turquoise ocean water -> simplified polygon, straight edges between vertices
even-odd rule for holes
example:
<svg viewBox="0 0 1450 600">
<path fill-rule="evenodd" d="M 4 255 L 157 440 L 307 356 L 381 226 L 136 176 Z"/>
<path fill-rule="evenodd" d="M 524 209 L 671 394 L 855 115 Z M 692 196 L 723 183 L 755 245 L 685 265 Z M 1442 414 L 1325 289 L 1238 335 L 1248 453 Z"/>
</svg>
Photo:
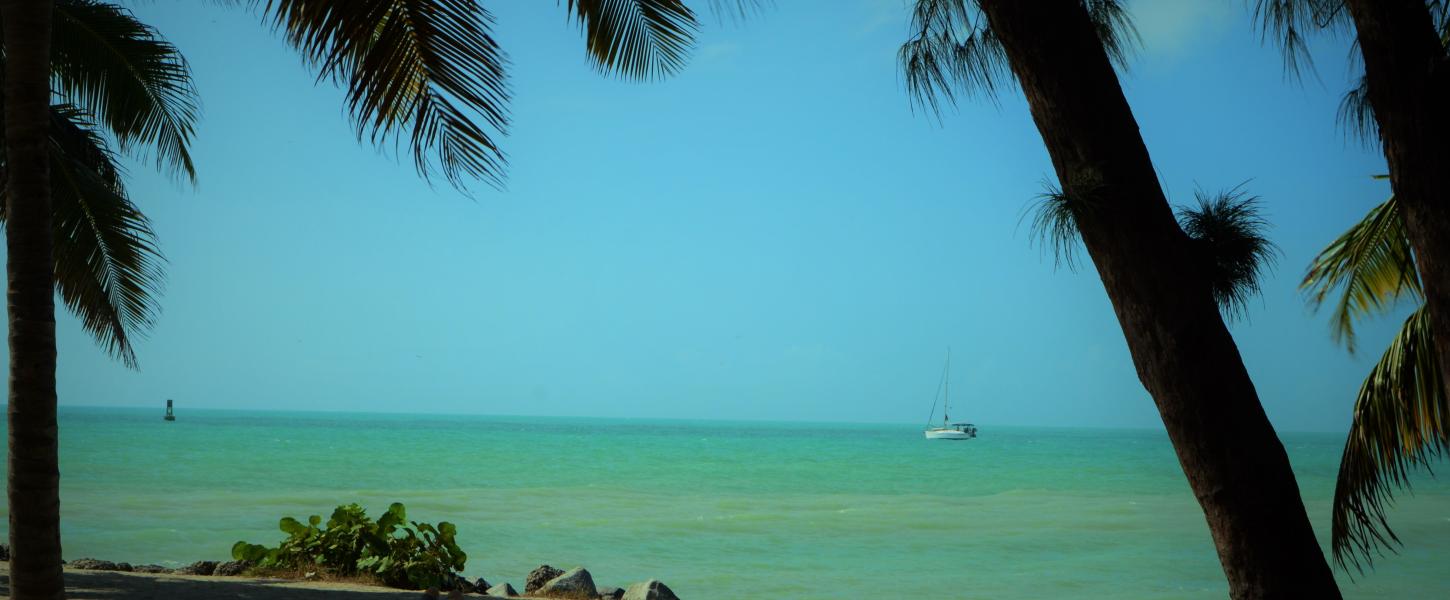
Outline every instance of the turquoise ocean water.
<svg viewBox="0 0 1450 600">
<path fill-rule="evenodd" d="M 739 598 L 839 598 L 868 594 L 878 598 L 1222 598 L 1227 595 L 1209 534 L 1163 432 L 983 427 L 981 438 L 967 442 L 926 442 L 917 426 L 454 416 L 360 415 L 183 410 L 174 424 L 161 421 L 159 409 L 61 409 L 63 541 L 67 556 L 170 565 L 226 557 L 235 540 L 276 543 L 279 516 L 327 515 L 335 504 L 358 501 L 376 515 L 392 501 L 406 502 L 412 519 L 455 522 L 469 559 L 468 574 L 522 585 L 525 573 L 541 563 L 588 567 L 602 585 L 618 585 L 658 576 L 688 600 Z M 1402 494 L 1392 520 L 1406 546 L 1354 580 L 1340 574 L 1348 598 L 1450 598 L 1450 485 L 1423 475 L 1412 494 Z M 1327 542 L 1330 499 L 1342 436 L 1327 434 L 1283 434 L 1321 542 Z"/>
</svg>

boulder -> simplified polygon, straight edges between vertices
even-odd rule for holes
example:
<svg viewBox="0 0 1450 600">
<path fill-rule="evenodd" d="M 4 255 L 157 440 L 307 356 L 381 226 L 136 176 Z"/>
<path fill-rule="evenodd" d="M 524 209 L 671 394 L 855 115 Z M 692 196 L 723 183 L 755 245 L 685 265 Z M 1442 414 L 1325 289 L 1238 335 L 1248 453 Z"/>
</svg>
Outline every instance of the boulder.
<svg viewBox="0 0 1450 600">
<path fill-rule="evenodd" d="M 144 573 L 158 574 L 163 573 L 171 573 L 172 570 L 163 566 L 152 564 L 147 564 L 145 565 L 140 565 L 133 567 L 133 572 Z"/>
<path fill-rule="evenodd" d="M 528 574 L 525 584 L 524 595 L 531 595 L 549 581 L 563 574 L 563 571 L 548 565 L 542 565 Z"/>
<path fill-rule="evenodd" d="M 534 593 L 539 597 L 579 600 L 593 600 L 597 595 L 597 591 L 590 573 L 581 567 L 576 567 L 550 580 Z"/>
<path fill-rule="evenodd" d="M 509 584 L 505 582 L 488 588 L 486 589 L 485 594 L 489 596 L 506 598 L 519 596 L 518 595 L 517 591 Z"/>
<path fill-rule="evenodd" d="M 485 593 L 485 591 L 491 587 L 490 585 L 484 578 L 480 577 L 473 583 L 473 591 L 480 593 Z"/>
<path fill-rule="evenodd" d="M 232 561 L 224 562 L 216 566 L 213 574 L 219 576 L 241 576 L 246 570 L 252 566 L 249 561 L 241 560 L 243 561 Z"/>
<path fill-rule="evenodd" d="M 216 568 L 219 563 L 216 561 L 198 561 L 176 570 L 176 574 L 189 575 L 211 575 L 215 572 Z"/>
<path fill-rule="evenodd" d="M 463 593 L 470 593 L 474 591 L 473 584 L 466 579 L 459 575 L 454 573 L 448 573 L 440 585 L 440 591 L 450 591 L 457 590 Z"/>
<path fill-rule="evenodd" d="M 118 565 L 114 562 L 89 558 L 81 558 L 69 562 L 66 566 L 77 569 L 88 570 L 95 570 L 114 571 L 118 570 Z"/>
<path fill-rule="evenodd" d="M 625 590 L 615 587 L 606 587 L 598 589 L 599 597 L 606 600 L 619 600 L 624 594 Z"/>
<path fill-rule="evenodd" d="M 665 584 L 657 580 L 652 579 L 647 581 L 634 584 L 627 589 L 623 596 L 623 600 L 680 600 Z"/>
<path fill-rule="evenodd" d="M 431 586 L 425 590 L 423 596 L 424 600 L 439 600 L 439 588 L 436 586 Z"/>
<path fill-rule="evenodd" d="M 321 579 L 317 572 L 312 571 L 304 573 L 303 579 L 309 581 L 317 581 Z"/>
<path fill-rule="evenodd" d="M 0 544 L 0 561 L 9 561 L 10 553 L 8 544 Z"/>
</svg>

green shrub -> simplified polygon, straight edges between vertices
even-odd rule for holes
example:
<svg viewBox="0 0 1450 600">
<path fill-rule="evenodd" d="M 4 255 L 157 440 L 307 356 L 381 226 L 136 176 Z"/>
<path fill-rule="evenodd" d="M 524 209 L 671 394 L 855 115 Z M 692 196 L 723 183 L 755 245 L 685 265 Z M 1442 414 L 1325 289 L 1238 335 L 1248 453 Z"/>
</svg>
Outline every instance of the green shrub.
<svg viewBox="0 0 1450 600">
<path fill-rule="evenodd" d="M 278 528 L 288 536 L 275 548 L 239 541 L 232 548 L 232 559 L 250 561 L 260 569 L 319 569 L 337 576 L 369 575 L 389 586 L 419 588 L 444 585 L 457 577 L 464 568 L 468 556 L 456 545 L 456 526 L 442 521 L 436 526 L 407 520 L 405 506 L 395 502 L 375 523 L 358 504 L 338 506 L 323 528 L 320 516 L 312 515 L 305 524 L 290 517 L 282 517 Z"/>
</svg>

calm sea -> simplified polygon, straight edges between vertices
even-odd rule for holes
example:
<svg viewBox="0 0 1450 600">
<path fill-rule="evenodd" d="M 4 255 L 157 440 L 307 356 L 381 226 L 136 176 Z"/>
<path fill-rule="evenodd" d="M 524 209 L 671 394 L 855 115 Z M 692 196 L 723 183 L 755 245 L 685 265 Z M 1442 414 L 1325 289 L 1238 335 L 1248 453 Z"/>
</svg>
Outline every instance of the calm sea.
<svg viewBox="0 0 1450 600">
<path fill-rule="evenodd" d="M 273 544 L 282 537 L 275 524 L 280 516 L 328 515 L 338 503 L 360 502 L 375 515 L 395 500 L 406 503 L 411 519 L 457 523 L 471 575 L 522 586 L 525 573 L 540 564 L 588 567 L 601 585 L 618 585 L 657 576 L 688 600 L 744 598 L 842 598 L 866 594 L 880 598 L 1223 598 L 1227 594 L 1206 527 L 1163 432 L 982 427 L 982 438 L 968 442 L 926 442 L 915 426 L 452 416 L 359 415 L 183 410 L 174 424 L 161 421 L 159 410 L 66 408 L 61 410 L 63 538 L 67 559 L 83 557 L 176 565 L 200 559 L 224 559 L 236 540 Z M 1406 546 L 1354 580 L 1340 574 L 1349 598 L 1450 598 L 1450 486 L 1425 476 L 1395 507 L 1393 522 Z M 1284 437 L 1322 543 L 1328 539 L 1328 517 L 1341 435 L 1288 433 Z"/>
</svg>

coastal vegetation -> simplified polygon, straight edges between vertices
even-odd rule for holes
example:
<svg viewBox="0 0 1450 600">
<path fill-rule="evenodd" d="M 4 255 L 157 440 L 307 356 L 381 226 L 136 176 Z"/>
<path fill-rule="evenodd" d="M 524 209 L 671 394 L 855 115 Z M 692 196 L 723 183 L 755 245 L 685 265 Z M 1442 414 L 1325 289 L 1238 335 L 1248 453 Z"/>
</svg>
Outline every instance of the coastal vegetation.
<svg viewBox="0 0 1450 600">
<path fill-rule="evenodd" d="M 408 520 L 404 504 L 394 503 L 374 522 L 360 505 L 352 504 L 338 506 L 324 525 L 319 515 L 311 515 L 305 523 L 290 517 L 282 517 L 278 528 L 288 536 L 274 548 L 239 540 L 231 550 L 233 560 L 246 561 L 259 571 L 279 571 L 289 573 L 318 570 L 340 577 L 367 576 L 390 586 L 413 589 L 443 586 L 459 579 L 467 561 L 467 555 L 456 543 L 457 528 L 446 520 L 435 525 Z"/>
</svg>

